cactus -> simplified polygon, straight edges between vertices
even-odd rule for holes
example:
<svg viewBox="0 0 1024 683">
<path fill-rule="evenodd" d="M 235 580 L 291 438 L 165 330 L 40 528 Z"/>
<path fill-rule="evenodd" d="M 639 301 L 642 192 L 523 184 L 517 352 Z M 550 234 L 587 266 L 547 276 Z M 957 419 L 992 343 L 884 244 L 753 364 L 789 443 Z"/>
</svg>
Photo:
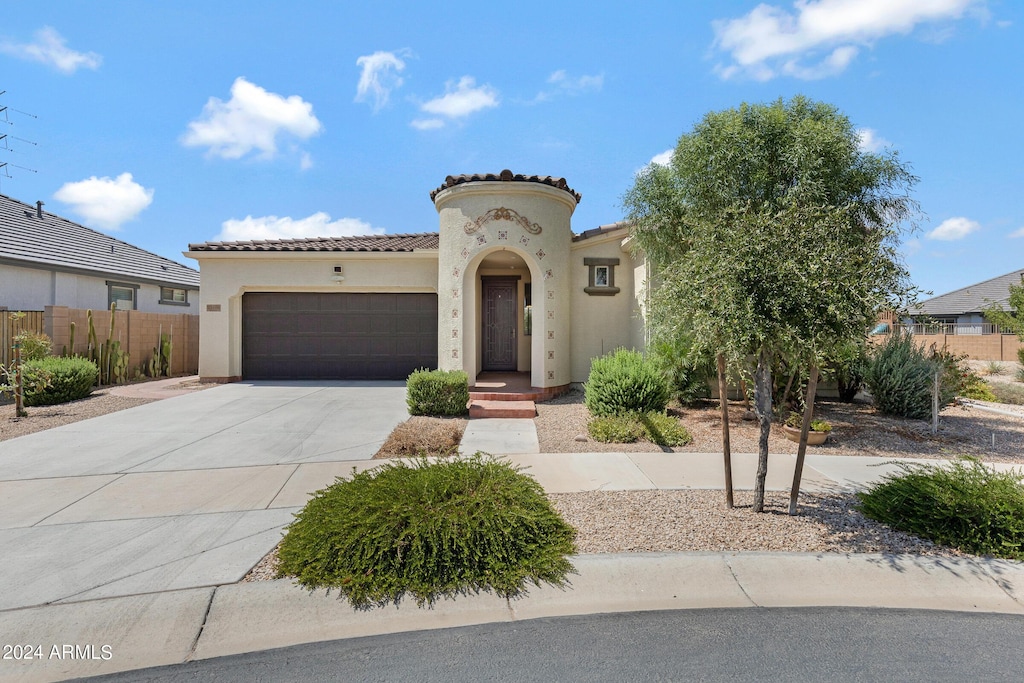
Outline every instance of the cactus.
<svg viewBox="0 0 1024 683">
<path fill-rule="evenodd" d="M 75 353 L 74 349 L 75 337 L 76 325 L 73 321 L 69 323 L 69 342 L 68 346 L 64 347 L 64 353 L 61 354 L 66 356 L 70 355 L 74 357 Z M 70 354 L 67 352 L 70 351 Z"/>
</svg>

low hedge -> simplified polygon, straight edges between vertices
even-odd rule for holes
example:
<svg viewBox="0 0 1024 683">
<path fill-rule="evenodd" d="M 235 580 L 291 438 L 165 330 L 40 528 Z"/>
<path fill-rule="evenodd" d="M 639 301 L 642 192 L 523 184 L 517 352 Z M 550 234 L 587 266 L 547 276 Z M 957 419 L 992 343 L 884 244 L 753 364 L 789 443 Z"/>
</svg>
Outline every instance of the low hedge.
<svg viewBox="0 0 1024 683">
<path fill-rule="evenodd" d="M 296 576 L 298 583 L 308 588 L 337 589 L 356 609 L 399 602 L 404 593 L 410 593 L 419 605 L 432 604 L 438 597 L 490 590 L 505 598 L 521 594 L 527 582 L 564 585 L 567 574 L 574 570 L 567 556 L 575 552 L 575 532 L 552 507 L 540 485 L 513 465 L 478 454 L 430 463 L 425 457 L 412 462 L 393 461 L 377 469 L 357 473 L 315 493 L 287 530 L 279 549 L 279 576 Z"/>
<path fill-rule="evenodd" d="M 685 445 L 692 441 L 692 437 L 686 428 L 677 419 L 663 413 L 650 412 L 646 413 L 628 413 L 623 415 L 603 416 L 591 419 L 588 425 L 588 432 L 593 439 L 605 443 L 633 443 L 640 440 L 646 440 L 661 446 L 671 447 Z"/>
<path fill-rule="evenodd" d="M 24 400 L 26 406 L 36 406 L 55 405 L 84 398 L 91 394 L 98 376 L 97 366 L 90 360 L 78 357 L 49 357 L 25 362 L 22 367 L 25 387 L 31 387 L 43 380 L 48 380 L 48 384 L 40 390 L 26 389 Z"/>
<path fill-rule="evenodd" d="M 469 399 L 468 376 L 464 371 L 418 370 L 410 375 L 407 381 L 407 404 L 411 415 L 451 416 L 467 414 Z"/>
<path fill-rule="evenodd" d="M 999 472 L 973 458 L 963 458 L 946 467 L 928 464 L 897 463 L 900 472 L 885 477 L 866 491 L 858 493 L 860 511 L 868 517 L 897 529 L 970 553 L 1020 560 L 1024 559 L 1024 488 L 1019 471 Z"/>
</svg>

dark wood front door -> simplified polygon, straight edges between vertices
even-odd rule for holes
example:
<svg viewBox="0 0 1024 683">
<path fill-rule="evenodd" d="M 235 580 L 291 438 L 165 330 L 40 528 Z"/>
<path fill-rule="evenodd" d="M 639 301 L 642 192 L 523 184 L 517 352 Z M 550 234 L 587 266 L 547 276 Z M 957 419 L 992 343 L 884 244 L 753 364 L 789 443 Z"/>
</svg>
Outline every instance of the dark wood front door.
<svg viewBox="0 0 1024 683">
<path fill-rule="evenodd" d="M 483 350 L 482 369 L 489 371 L 517 371 L 517 280 L 513 278 L 484 277 L 482 282 L 483 312 Z"/>
</svg>

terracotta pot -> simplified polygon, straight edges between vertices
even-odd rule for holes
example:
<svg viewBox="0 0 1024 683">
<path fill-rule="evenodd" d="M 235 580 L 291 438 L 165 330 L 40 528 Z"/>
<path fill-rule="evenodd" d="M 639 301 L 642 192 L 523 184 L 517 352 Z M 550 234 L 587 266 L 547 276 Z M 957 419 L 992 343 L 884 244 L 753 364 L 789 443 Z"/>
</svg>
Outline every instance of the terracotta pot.
<svg viewBox="0 0 1024 683">
<path fill-rule="evenodd" d="M 830 432 L 825 432 L 809 431 L 808 434 L 807 445 L 822 445 L 826 440 Z M 800 439 L 801 430 L 786 425 L 782 425 L 782 429 L 786 437 L 793 442 L 799 443 Z"/>
</svg>

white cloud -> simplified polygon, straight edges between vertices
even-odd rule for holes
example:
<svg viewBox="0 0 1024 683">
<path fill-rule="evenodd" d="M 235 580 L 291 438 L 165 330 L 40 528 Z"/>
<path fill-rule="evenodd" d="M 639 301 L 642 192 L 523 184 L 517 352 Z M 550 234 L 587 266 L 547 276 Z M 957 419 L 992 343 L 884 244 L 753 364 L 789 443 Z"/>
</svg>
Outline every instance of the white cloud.
<svg viewBox="0 0 1024 683">
<path fill-rule="evenodd" d="M 414 119 L 410 125 L 419 130 L 429 130 L 441 128 L 445 125 L 445 121 L 437 118 L 430 118 L 428 119 Z"/>
<path fill-rule="evenodd" d="M 498 91 L 489 85 L 477 86 L 474 77 L 464 76 L 456 83 L 450 80 L 446 85 L 446 93 L 419 105 L 422 111 L 435 116 L 431 119 L 414 121 L 413 126 L 422 129 L 439 128 L 438 121 L 443 124 L 445 119 L 453 120 L 463 118 L 481 110 L 498 106 Z"/>
<path fill-rule="evenodd" d="M 945 241 L 953 241 L 962 239 L 968 235 L 980 229 L 981 225 L 977 222 L 964 217 L 954 217 L 946 220 L 933 230 L 926 235 L 929 239 Z"/>
<path fill-rule="evenodd" d="M 20 44 L 6 41 L 0 43 L 0 52 L 22 59 L 39 62 L 53 67 L 66 74 L 72 74 L 80 68 L 97 69 L 102 61 L 102 57 L 94 52 L 83 53 L 67 48 L 65 39 L 53 28 L 47 26 L 35 32 L 35 41 L 31 43 Z"/>
<path fill-rule="evenodd" d="M 652 157 L 649 163 L 664 166 L 670 165 L 674 153 L 674 149 L 669 149 Z"/>
<path fill-rule="evenodd" d="M 322 125 L 313 112 L 313 106 L 295 94 L 286 98 L 238 77 L 231 86 L 231 99 L 226 102 L 212 96 L 204 107 L 202 116 L 191 122 L 181 140 L 183 145 L 208 147 L 209 154 L 228 159 L 238 159 L 255 150 L 265 159 L 276 155 L 278 135 L 289 134 L 301 139 L 307 139 L 320 132 Z"/>
<path fill-rule="evenodd" d="M 1008 235 L 1008 237 L 1013 238 L 1024 238 L 1024 226 L 1016 230 Z"/>
<path fill-rule="evenodd" d="M 908 34 L 919 24 L 961 18 L 971 6 L 980 4 L 983 0 L 795 0 L 792 12 L 775 5 L 761 4 L 740 18 L 714 21 L 715 47 L 729 54 L 733 64 L 716 66 L 715 71 L 721 78 L 728 79 L 742 74 L 757 80 L 767 80 L 781 74 L 803 79 L 821 78 L 842 72 L 858 54 L 858 46 L 870 45 L 876 40 L 892 34 Z"/>
<path fill-rule="evenodd" d="M 858 147 L 861 152 L 868 152 L 873 153 L 878 152 L 892 145 L 890 141 L 878 135 L 874 129 L 868 128 L 861 128 L 856 131 L 858 138 Z"/>
<path fill-rule="evenodd" d="M 599 91 L 603 86 L 604 74 L 592 75 L 584 75 L 574 78 L 569 77 L 565 70 L 556 70 L 548 79 L 548 83 L 556 86 L 563 90 L 574 94 L 589 91 Z"/>
<path fill-rule="evenodd" d="M 372 97 L 375 112 L 387 104 L 391 92 L 400 87 L 404 82 L 399 73 L 405 69 L 405 62 L 394 52 L 377 51 L 370 55 L 360 56 L 355 63 L 362 68 L 356 94 L 355 101 L 362 102 Z"/>
<path fill-rule="evenodd" d="M 98 227 L 109 230 L 117 230 L 124 223 L 135 218 L 152 203 L 154 191 L 134 182 L 132 174 L 126 172 L 113 179 L 106 177 L 98 178 L 94 176 L 82 181 L 65 183 L 53 196 L 57 200 L 70 205 L 73 212 L 81 216 L 90 227 Z"/>
<path fill-rule="evenodd" d="M 341 218 L 333 221 L 330 215 L 324 212 L 317 212 L 305 218 L 295 219 L 288 217 L 269 216 L 257 217 L 248 216 L 243 219 L 230 219 L 223 222 L 221 231 L 215 240 L 222 241 L 263 240 L 292 239 L 316 237 L 336 237 L 360 235 L 384 234 L 384 229 L 373 227 L 368 223 L 356 218 Z"/>
</svg>

